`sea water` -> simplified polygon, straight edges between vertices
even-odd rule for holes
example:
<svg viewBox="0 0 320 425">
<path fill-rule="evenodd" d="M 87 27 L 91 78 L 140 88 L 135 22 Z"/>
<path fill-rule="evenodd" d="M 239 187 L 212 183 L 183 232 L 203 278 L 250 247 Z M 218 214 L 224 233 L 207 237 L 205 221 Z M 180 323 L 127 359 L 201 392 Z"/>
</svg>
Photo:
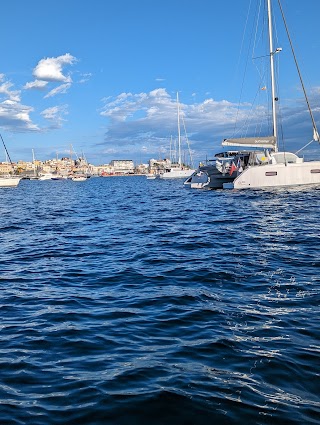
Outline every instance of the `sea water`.
<svg viewBox="0 0 320 425">
<path fill-rule="evenodd" d="M 186 424 L 320 424 L 319 338 L 320 261 L 319 236 L 320 187 L 287 188 L 267 191 L 209 191 L 188 189 L 181 180 L 164 181 L 133 177 L 92 178 L 84 182 L 60 181 L 21 181 L 16 189 L 1 189 L 0 310 L 0 424 L 122 424 Z"/>
</svg>

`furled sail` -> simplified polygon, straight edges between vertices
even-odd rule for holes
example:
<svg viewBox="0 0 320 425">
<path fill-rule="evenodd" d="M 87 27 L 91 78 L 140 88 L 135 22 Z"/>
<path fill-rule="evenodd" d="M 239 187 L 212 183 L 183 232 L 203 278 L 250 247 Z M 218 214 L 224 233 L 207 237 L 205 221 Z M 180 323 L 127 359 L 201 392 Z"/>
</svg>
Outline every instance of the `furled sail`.
<svg viewBox="0 0 320 425">
<path fill-rule="evenodd" d="M 222 146 L 241 146 L 250 147 L 271 148 L 275 148 L 276 143 L 276 139 L 273 135 L 269 137 L 256 137 L 238 138 L 224 139 L 222 143 Z"/>
</svg>

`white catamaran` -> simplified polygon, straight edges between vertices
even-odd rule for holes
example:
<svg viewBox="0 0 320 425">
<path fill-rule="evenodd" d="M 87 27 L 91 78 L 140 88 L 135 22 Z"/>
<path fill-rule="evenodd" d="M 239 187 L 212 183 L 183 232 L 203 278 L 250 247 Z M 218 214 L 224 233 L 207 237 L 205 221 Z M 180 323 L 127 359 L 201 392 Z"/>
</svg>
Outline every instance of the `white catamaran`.
<svg viewBox="0 0 320 425">
<path fill-rule="evenodd" d="M 268 138 L 269 142 L 269 149 L 265 151 L 265 155 L 254 163 L 249 163 L 232 182 L 222 184 L 224 188 L 244 189 L 251 188 L 265 188 L 300 185 L 320 184 L 320 161 L 306 161 L 293 152 L 279 151 L 278 136 L 277 96 L 276 89 L 274 62 L 274 55 L 282 50 L 281 48 L 274 49 L 273 34 L 273 12 L 271 0 L 266 0 L 268 13 L 269 50 L 271 83 L 272 109 L 273 135 Z M 287 26 L 284 16 L 280 0 L 278 0 L 280 10 L 290 44 L 309 111 L 313 129 L 313 141 L 319 142 L 319 135 L 310 105 L 307 97 Z M 224 146 L 241 146 L 245 148 L 253 146 L 259 146 L 259 139 L 251 138 L 249 139 L 227 139 L 221 144 Z M 261 141 L 262 146 L 265 141 Z"/>
<path fill-rule="evenodd" d="M 272 0 L 264 0 L 267 6 L 268 40 L 269 51 L 267 56 L 270 70 L 272 105 L 272 134 L 265 137 L 250 137 L 225 139 L 221 145 L 232 150 L 216 155 L 214 159 L 200 166 L 186 182 L 191 188 L 206 189 L 217 189 L 221 188 L 230 189 L 268 188 L 299 185 L 320 184 L 320 161 L 305 161 L 294 152 L 279 151 L 278 120 L 278 97 L 276 91 L 274 59 L 275 55 L 281 52 L 282 48 L 274 48 L 273 33 L 273 15 Z M 313 140 L 305 145 L 300 151 L 314 141 L 319 142 L 319 135 L 313 114 L 307 97 L 287 26 L 280 0 L 278 0 L 280 10 L 298 72 L 310 115 L 313 129 Z"/>
</svg>

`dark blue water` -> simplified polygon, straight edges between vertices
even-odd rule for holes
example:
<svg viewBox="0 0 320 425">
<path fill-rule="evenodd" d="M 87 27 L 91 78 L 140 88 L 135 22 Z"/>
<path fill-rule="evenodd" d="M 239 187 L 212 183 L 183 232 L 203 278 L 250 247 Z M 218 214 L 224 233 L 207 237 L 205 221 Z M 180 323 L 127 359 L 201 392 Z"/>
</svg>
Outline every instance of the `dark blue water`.
<svg viewBox="0 0 320 425">
<path fill-rule="evenodd" d="M 7 424 L 178 424 L 320 424 L 320 331 L 319 326 L 320 240 L 320 188 L 280 189 L 272 191 L 201 191 L 186 189 L 180 181 L 154 181 L 139 177 L 114 178 L 92 178 L 86 182 L 58 181 L 22 181 L 17 189 L 1 189 L 1 239 L 0 262 L 1 275 L 0 372 L 0 424 Z"/>
</svg>

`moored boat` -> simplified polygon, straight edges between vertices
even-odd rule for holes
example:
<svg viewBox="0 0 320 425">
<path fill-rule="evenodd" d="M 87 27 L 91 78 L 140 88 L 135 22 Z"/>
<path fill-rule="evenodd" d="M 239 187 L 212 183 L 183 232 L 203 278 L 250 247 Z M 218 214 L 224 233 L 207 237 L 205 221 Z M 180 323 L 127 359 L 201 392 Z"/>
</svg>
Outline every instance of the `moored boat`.
<svg viewBox="0 0 320 425">
<path fill-rule="evenodd" d="M 156 179 L 156 174 L 154 173 L 148 173 L 147 175 L 146 173 L 146 177 L 148 180 L 155 179 Z"/>
<path fill-rule="evenodd" d="M 71 179 L 73 181 L 78 182 L 82 182 L 87 180 L 89 178 L 85 175 L 73 175 Z"/>
<path fill-rule="evenodd" d="M 4 176 L 0 176 L 0 187 L 14 187 L 18 186 L 19 182 L 20 182 L 21 178 L 17 176 L 10 176 L 2 175 Z"/>
<path fill-rule="evenodd" d="M 230 160 L 227 168 L 225 163 L 221 165 L 221 159 L 215 159 L 212 163 L 201 166 L 185 183 L 194 188 L 214 188 L 235 189 L 268 188 L 302 185 L 320 184 L 320 160 L 305 161 L 303 157 L 298 156 L 298 153 L 314 142 L 319 142 L 319 135 L 315 121 L 302 79 L 281 4 L 281 0 L 277 1 L 291 48 L 309 113 L 311 118 L 311 126 L 313 134 L 312 140 L 305 144 L 298 152 L 294 153 L 286 150 L 279 151 L 279 144 L 284 147 L 285 143 L 283 130 L 284 126 L 279 122 L 279 99 L 277 93 L 278 85 L 276 81 L 275 60 L 283 50 L 279 47 L 274 48 L 273 32 L 274 16 L 272 5 L 276 3 L 272 0 L 264 0 L 266 4 L 267 19 L 262 20 L 267 23 L 268 28 L 269 48 L 267 54 L 258 58 L 265 58 L 269 61 L 271 88 L 270 92 L 272 109 L 271 114 L 272 129 L 264 133 L 268 136 L 245 137 L 224 139 L 222 143 L 223 147 L 239 151 Z M 267 90 L 261 80 L 259 86 L 259 90 Z M 263 28 L 256 23 L 256 28 Z M 282 137 L 281 141 L 279 133 Z"/>
<path fill-rule="evenodd" d="M 187 178 L 194 173 L 195 169 L 191 169 L 191 167 L 187 166 L 182 163 L 181 150 L 181 140 L 180 117 L 180 105 L 178 93 L 177 94 L 177 116 L 178 138 L 178 163 L 172 163 L 170 168 L 166 168 L 160 171 L 158 175 L 159 179 Z M 191 154 L 188 142 L 189 153 L 191 161 L 192 162 Z"/>
<path fill-rule="evenodd" d="M 306 161 L 295 153 L 288 151 L 279 151 L 279 109 L 277 91 L 278 86 L 275 80 L 275 67 L 274 62 L 275 58 L 282 50 L 282 48 L 274 48 L 273 25 L 274 27 L 274 15 L 272 7 L 272 0 L 266 0 L 267 5 L 269 45 L 269 61 L 271 81 L 271 98 L 272 106 L 273 140 L 274 144 L 273 148 L 264 152 L 264 157 L 252 164 L 250 163 L 243 169 L 231 183 L 225 183 L 223 187 L 227 189 L 273 188 L 278 187 L 316 184 L 320 184 L 320 161 Z M 307 106 L 310 115 L 313 132 L 313 139 L 304 146 L 300 151 L 314 141 L 319 142 L 319 135 L 316 124 L 306 92 L 286 22 L 280 0 L 278 0 L 279 8 L 279 13 L 282 17 L 286 33 L 289 41 Z M 223 146 L 232 146 L 239 145 L 239 141 L 242 145 L 248 145 L 247 141 L 228 139 L 223 142 Z"/>
</svg>

